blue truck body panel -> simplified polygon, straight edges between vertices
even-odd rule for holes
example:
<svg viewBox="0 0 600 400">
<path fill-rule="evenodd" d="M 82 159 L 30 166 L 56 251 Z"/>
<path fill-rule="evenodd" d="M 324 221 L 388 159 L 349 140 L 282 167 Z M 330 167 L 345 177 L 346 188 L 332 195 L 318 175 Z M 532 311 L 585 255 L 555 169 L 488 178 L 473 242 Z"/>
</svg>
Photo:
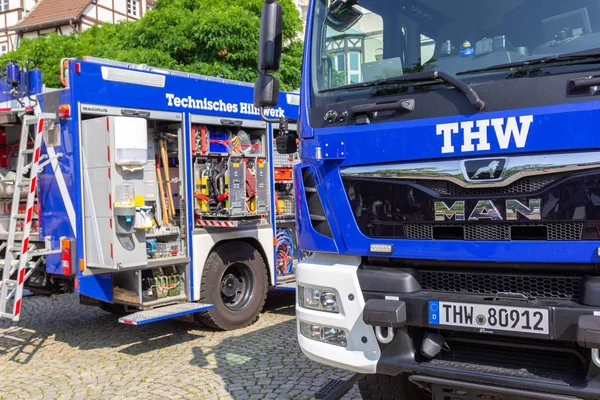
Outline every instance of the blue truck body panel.
<svg viewBox="0 0 600 400">
<path fill-rule="evenodd" d="M 140 84 L 109 81 L 103 78 L 102 70 L 108 66 L 93 62 L 74 60 L 69 62 L 68 73 L 69 87 L 60 92 L 60 105 L 70 105 L 71 116 L 60 120 L 61 144 L 51 150 L 44 147 L 41 154 L 61 153 L 55 164 L 49 163 L 39 174 L 39 190 L 41 237 L 51 236 L 53 248 L 59 247 L 59 238 L 76 238 L 77 283 L 75 288 L 82 294 L 108 302 L 112 301 L 112 274 L 83 275 L 79 269 L 79 261 L 84 256 L 82 186 L 80 147 L 80 130 L 81 119 L 79 110 L 80 104 L 91 104 L 99 106 L 119 107 L 183 113 L 183 137 L 188 138 L 191 131 L 190 115 L 207 115 L 234 119 L 238 118 L 260 120 L 257 110 L 252 107 L 253 91 L 252 85 L 197 76 L 191 77 L 143 71 L 147 74 L 164 76 L 164 87 L 153 87 Z M 298 106 L 284 101 L 278 110 L 272 111 L 271 117 L 284 115 L 290 118 L 298 118 Z M 61 274 L 61 254 L 47 256 L 46 273 Z M 184 140 L 188 171 L 192 171 L 191 140 Z M 188 208 L 187 236 L 191 237 L 193 226 L 193 208 Z M 191 178 L 186 183 L 188 205 L 192 203 L 193 183 Z M 57 93 L 48 93 L 40 96 L 39 106 L 43 112 L 47 98 Z M 79 64 L 81 72 L 75 73 L 74 62 Z M 272 138 L 272 130 L 269 124 L 268 138 Z M 109 68 L 126 69 L 122 67 L 110 65 Z M 193 260 L 191 245 L 189 256 Z M 284 100 L 286 94 L 281 93 Z"/>
<path fill-rule="evenodd" d="M 300 100 L 301 107 L 299 135 L 302 140 L 300 150 L 303 163 L 295 166 L 295 174 L 298 178 L 302 169 L 308 166 L 314 171 L 318 189 L 334 238 L 330 239 L 314 231 L 310 225 L 307 206 L 297 200 L 298 245 L 304 250 L 366 256 L 373 255 L 369 250 L 371 244 L 394 244 L 394 252 L 385 256 L 397 258 L 475 261 L 519 262 L 595 263 L 600 261 L 598 241 L 559 242 L 543 241 L 503 242 L 475 241 L 439 241 L 372 238 L 365 236 L 357 227 L 339 172 L 345 168 L 361 165 L 431 161 L 526 154 L 546 154 L 554 152 L 574 152 L 600 148 L 600 136 L 589 135 L 589 128 L 600 124 L 600 100 L 496 112 L 480 112 L 476 114 L 364 125 L 333 127 L 314 129 L 307 118 L 310 107 L 311 79 L 303 79 Z M 499 140 L 492 126 L 488 128 L 489 150 L 477 150 L 477 140 L 472 140 L 476 151 L 462 151 L 462 134 L 452 134 L 452 152 L 443 152 L 444 138 L 437 130 L 438 125 L 471 121 L 515 118 L 521 129 L 520 117 L 532 117 L 525 143 L 517 143 L 513 135 L 508 142 Z M 306 49 L 303 59 L 303 77 L 311 77 L 311 53 Z M 306 43 L 310 42 L 313 30 L 313 20 L 308 18 L 306 28 Z M 323 160 L 315 160 L 316 147 L 323 149 Z M 310 2 L 308 15 L 312 15 L 315 2 Z M 334 149 L 326 156 L 325 148 Z"/>
</svg>

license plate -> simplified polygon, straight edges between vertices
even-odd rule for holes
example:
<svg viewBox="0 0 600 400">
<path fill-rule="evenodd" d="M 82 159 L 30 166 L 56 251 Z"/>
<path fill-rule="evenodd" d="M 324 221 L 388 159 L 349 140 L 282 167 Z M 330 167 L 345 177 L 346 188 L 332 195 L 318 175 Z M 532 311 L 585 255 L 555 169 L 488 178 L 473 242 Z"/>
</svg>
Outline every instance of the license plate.
<svg viewBox="0 0 600 400">
<path fill-rule="evenodd" d="M 538 334 L 549 334 L 549 309 L 502 306 L 436 301 L 429 301 L 429 323 L 432 325 L 442 325 L 474 328 L 482 330 L 497 330 Z"/>
</svg>

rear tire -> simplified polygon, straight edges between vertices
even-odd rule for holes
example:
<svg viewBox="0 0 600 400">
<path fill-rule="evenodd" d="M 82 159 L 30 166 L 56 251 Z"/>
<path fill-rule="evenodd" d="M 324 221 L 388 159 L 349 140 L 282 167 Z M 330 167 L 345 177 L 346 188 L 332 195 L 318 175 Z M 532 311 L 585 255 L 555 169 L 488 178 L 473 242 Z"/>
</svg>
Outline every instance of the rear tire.
<svg viewBox="0 0 600 400">
<path fill-rule="evenodd" d="M 424 400 L 431 399 L 431 396 L 427 394 L 408 380 L 408 376 L 402 374 L 394 377 L 380 374 L 368 375 L 359 380 L 358 385 L 362 398 L 366 400 Z"/>
<path fill-rule="evenodd" d="M 266 265 L 259 251 L 250 244 L 240 241 L 226 243 L 218 247 L 209 255 L 203 270 L 201 285 L 200 302 L 215 305 L 212 309 L 195 315 L 203 324 L 211 328 L 223 330 L 233 330 L 249 326 L 255 322 L 263 308 L 266 298 L 268 286 L 268 281 Z"/>
</svg>

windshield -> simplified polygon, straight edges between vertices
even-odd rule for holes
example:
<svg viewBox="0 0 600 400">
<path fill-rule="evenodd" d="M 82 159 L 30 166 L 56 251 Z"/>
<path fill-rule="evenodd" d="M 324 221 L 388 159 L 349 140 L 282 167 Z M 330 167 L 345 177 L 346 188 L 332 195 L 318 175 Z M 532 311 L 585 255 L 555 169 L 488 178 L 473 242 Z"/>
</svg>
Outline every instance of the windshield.
<svg viewBox="0 0 600 400">
<path fill-rule="evenodd" d="M 405 75 L 414 72 L 436 70 L 455 75 L 461 72 L 554 55 L 588 50 L 600 47 L 600 0 L 361 0 L 352 8 L 363 15 L 353 25 L 342 28 L 334 24 L 323 24 L 332 1 L 316 0 L 311 46 L 312 62 L 312 87 L 316 95 L 325 90 L 346 85 Z"/>
</svg>

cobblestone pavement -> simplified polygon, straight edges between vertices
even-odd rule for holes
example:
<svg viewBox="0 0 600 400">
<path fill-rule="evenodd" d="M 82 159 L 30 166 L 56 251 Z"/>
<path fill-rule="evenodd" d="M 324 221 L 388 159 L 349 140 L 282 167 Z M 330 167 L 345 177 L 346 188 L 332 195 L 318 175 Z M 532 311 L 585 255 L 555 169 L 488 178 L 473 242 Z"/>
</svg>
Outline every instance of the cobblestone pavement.
<svg viewBox="0 0 600 400">
<path fill-rule="evenodd" d="M 349 373 L 310 362 L 300 351 L 296 342 L 293 304 L 294 292 L 276 292 L 269 296 L 266 309 L 256 324 L 241 330 L 230 332 L 213 331 L 182 321 L 164 321 L 137 327 L 117 324 L 116 317 L 97 308 L 79 305 L 77 295 L 60 295 L 55 300 L 45 297 L 24 298 L 24 308 L 19 325 L 0 321 L 0 399 L 155 399 L 310 399 L 317 390 L 331 378 L 347 378 Z M 344 399 L 360 399 L 356 387 Z"/>
</svg>

